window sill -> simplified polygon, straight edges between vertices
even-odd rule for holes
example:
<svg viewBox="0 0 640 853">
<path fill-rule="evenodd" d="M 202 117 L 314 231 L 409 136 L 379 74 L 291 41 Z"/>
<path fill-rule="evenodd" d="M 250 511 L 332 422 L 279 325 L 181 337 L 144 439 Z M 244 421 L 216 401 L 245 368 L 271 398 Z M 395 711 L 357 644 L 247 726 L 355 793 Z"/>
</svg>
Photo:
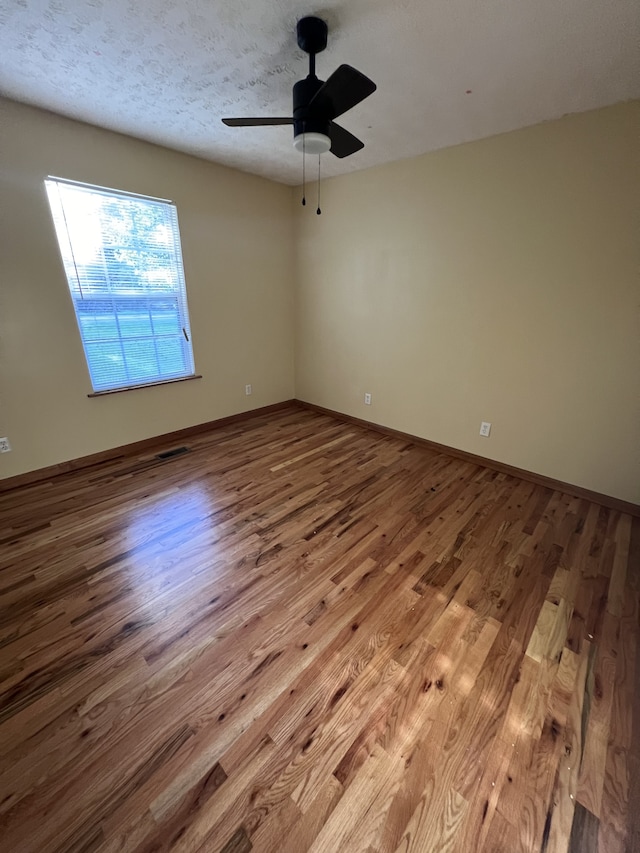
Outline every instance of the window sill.
<svg viewBox="0 0 640 853">
<path fill-rule="evenodd" d="M 90 398 L 99 397 L 130 391 L 182 382 L 197 379 L 201 379 L 203 375 L 197 374 L 173 379 L 161 380 L 153 382 L 100 391 L 93 392 L 86 395 Z"/>
</svg>

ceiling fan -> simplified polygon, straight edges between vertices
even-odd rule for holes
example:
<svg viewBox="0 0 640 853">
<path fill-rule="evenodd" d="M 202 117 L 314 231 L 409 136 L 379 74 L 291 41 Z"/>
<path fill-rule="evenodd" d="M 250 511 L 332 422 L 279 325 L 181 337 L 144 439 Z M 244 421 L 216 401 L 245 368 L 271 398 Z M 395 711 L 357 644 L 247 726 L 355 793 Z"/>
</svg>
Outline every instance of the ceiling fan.
<svg viewBox="0 0 640 853">
<path fill-rule="evenodd" d="M 320 154 L 330 151 L 339 158 L 344 158 L 363 148 L 364 143 L 334 121 L 338 117 L 372 94 L 377 86 L 366 76 L 349 65 L 341 64 L 325 83 L 317 78 L 315 72 L 315 56 L 326 48 L 328 29 L 326 22 L 316 17 L 304 17 L 297 22 L 297 41 L 300 48 L 309 55 L 309 75 L 293 85 L 293 117 L 222 118 L 223 123 L 231 127 L 246 126 L 293 125 L 294 135 L 294 147 L 303 153 Z"/>
</svg>

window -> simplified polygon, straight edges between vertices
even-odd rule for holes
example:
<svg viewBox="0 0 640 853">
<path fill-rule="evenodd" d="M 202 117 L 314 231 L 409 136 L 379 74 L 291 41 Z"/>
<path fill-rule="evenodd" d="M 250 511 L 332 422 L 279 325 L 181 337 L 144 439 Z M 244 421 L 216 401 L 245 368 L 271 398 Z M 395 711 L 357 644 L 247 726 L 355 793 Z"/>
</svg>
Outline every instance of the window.
<svg viewBox="0 0 640 853">
<path fill-rule="evenodd" d="M 45 183 L 61 253 L 94 392 L 103 392 L 189 377 L 195 375 L 176 207 L 171 202 L 50 178 Z"/>
</svg>

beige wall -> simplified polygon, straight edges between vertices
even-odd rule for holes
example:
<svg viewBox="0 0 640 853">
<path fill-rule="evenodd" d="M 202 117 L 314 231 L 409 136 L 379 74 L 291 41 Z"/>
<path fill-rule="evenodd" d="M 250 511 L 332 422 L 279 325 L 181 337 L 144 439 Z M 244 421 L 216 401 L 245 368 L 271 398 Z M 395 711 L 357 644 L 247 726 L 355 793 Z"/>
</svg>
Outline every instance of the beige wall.
<svg viewBox="0 0 640 853">
<path fill-rule="evenodd" d="M 323 182 L 323 216 L 299 205 L 299 192 L 283 186 L 0 99 L 0 435 L 10 437 L 14 452 L 0 456 L 1 478 L 294 396 L 472 452 L 634 502 L 640 502 L 640 398 L 639 159 L 640 103 L 596 111 Z M 204 379 L 90 399 L 90 385 L 42 183 L 47 174 L 173 199 L 178 205 L 197 369 Z M 477 436 L 481 419 L 494 423 L 489 440 Z M 297 266 L 297 306 L 294 320 L 294 262 Z M 361 402 L 366 390 L 374 395 L 371 408 Z M 246 382 L 253 383 L 253 397 L 243 395 Z M 294 328 L 296 333 L 296 384 L 294 393 Z"/>
<path fill-rule="evenodd" d="M 0 456 L 0 478 L 293 397 L 293 251 L 289 188 L 197 159 L 0 99 L 0 436 L 9 436 L 14 451 Z M 91 388 L 42 181 L 48 174 L 173 200 L 177 204 L 188 293 L 196 369 L 203 379 L 89 399 Z M 244 396 L 245 383 L 253 384 L 253 396 Z"/>
<path fill-rule="evenodd" d="M 324 182 L 322 217 L 299 205 L 299 190 L 294 193 L 298 274 L 296 342 L 296 392 L 301 399 L 626 500 L 640 503 L 640 179 L 639 156 L 640 104 L 635 103 L 587 113 Z M 478 436 L 481 420 L 494 424 L 489 439 Z M 374 395 L 371 407 L 362 404 L 365 391 Z"/>
</svg>

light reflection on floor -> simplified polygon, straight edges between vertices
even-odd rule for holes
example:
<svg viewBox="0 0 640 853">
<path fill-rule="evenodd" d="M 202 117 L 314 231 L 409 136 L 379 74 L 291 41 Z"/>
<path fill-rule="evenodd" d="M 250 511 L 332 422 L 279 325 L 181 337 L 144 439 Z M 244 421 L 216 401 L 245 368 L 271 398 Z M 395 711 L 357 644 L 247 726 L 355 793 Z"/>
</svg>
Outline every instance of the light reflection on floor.
<svg viewBox="0 0 640 853">
<path fill-rule="evenodd" d="M 201 572 L 205 572 L 203 580 L 208 579 L 206 569 L 215 566 L 218 556 L 215 514 L 218 509 L 211 494 L 202 483 L 194 482 L 178 489 L 164 490 L 156 495 L 145 496 L 137 505 L 134 513 L 128 515 L 123 547 L 127 552 L 126 568 L 128 584 L 139 600 L 149 606 L 154 599 L 160 611 L 165 611 L 168 604 L 162 597 L 163 590 L 170 587 L 174 590 L 181 581 L 180 574 L 183 570 L 180 542 L 188 543 L 190 554 L 197 553 L 199 541 L 202 558 L 201 563 L 190 561 L 188 571 L 184 571 L 185 583 Z M 166 548 L 167 539 L 171 539 L 171 549 Z M 154 608 L 154 617 L 162 615 Z M 119 572 L 124 568 L 120 562 Z"/>
</svg>

